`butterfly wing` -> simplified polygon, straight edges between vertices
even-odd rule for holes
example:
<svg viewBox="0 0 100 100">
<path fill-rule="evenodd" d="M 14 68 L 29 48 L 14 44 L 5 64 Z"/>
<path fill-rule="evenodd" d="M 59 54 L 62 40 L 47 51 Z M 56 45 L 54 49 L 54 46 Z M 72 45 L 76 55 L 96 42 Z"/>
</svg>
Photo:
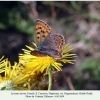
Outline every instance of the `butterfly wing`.
<svg viewBox="0 0 100 100">
<path fill-rule="evenodd" d="M 65 41 L 64 37 L 60 34 L 50 34 L 49 36 L 45 38 L 44 42 L 41 44 L 40 43 L 39 49 L 43 48 L 48 49 L 53 49 L 58 51 L 59 52 L 60 52 L 65 42 Z"/>
<path fill-rule="evenodd" d="M 61 52 L 63 46 L 65 42 L 64 37 L 60 34 L 51 34 L 47 37 L 46 37 L 43 43 L 39 45 L 38 50 L 43 53 L 53 57 L 59 59 L 62 57 Z"/>
<path fill-rule="evenodd" d="M 34 39 L 35 37 L 35 42 L 37 45 L 38 47 L 39 45 L 40 44 L 44 41 L 45 37 L 46 37 L 51 33 L 51 29 L 47 23 L 39 19 L 37 19 L 35 29 L 35 35 Z"/>
</svg>

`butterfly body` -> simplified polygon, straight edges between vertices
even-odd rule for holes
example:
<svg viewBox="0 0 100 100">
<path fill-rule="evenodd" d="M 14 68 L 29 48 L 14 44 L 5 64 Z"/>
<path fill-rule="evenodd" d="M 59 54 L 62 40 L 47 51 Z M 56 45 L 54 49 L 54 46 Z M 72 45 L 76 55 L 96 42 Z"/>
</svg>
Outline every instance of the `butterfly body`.
<svg viewBox="0 0 100 100">
<path fill-rule="evenodd" d="M 62 58 L 61 49 L 62 51 L 62 46 L 63 46 L 65 41 L 63 36 L 60 34 L 51 34 L 51 28 L 47 25 L 49 24 L 45 24 L 47 23 L 43 21 L 38 19 L 37 22 L 36 27 L 35 31 L 36 29 L 35 36 L 35 43 L 36 43 L 38 47 L 33 51 L 31 53 L 32 55 L 37 56 L 46 56 L 47 55 L 52 57 L 56 59 L 61 59 Z"/>
</svg>

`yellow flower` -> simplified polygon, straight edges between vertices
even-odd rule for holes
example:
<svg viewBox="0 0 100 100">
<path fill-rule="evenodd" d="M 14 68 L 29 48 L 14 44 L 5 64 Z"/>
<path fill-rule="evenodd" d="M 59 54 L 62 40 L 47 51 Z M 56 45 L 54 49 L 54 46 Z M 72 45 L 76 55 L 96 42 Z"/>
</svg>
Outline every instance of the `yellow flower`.
<svg viewBox="0 0 100 100">
<path fill-rule="evenodd" d="M 31 76 L 30 74 L 30 79 L 29 80 L 30 86 L 32 90 L 44 90 L 44 87 L 49 83 L 45 81 L 47 80 L 46 79 L 47 77 L 42 74 L 44 73 L 37 73 L 37 71 L 35 71 Z"/>
<path fill-rule="evenodd" d="M 11 66 L 10 62 L 6 59 L 3 60 L 3 59 L 4 58 L 0 59 L 0 90 L 13 90 L 17 89 L 20 90 L 18 89 L 25 90 L 27 89 L 28 91 L 30 89 L 29 84 L 28 87 L 25 87 L 22 85 L 27 84 L 28 84 L 28 82 L 29 75 L 27 75 L 23 73 L 22 72 L 23 69 L 22 69 L 21 65 L 20 65 L 16 63 L 15 62 L 14 66 Z"/>
<path fill-rule="evenodd" d="M 63 70 L 61 69 L 62 63 L 69 63 L 74 64 L 74 61 L 76 60 L 70 60 L 67 58 L 71 58 L 76 57 L 76 54 L 72 54 L 68 53 L 74 48 L 72 47 L 68 47 L 69 44 L 65 44 L 63 47 L 63 48 L 61 52 L 62 56 L 63 54 L 62 59 L 56 59 L 47 55 L 47 56 L 40 57 L 34 56 L 30 54 L 32 50 L 33 51 L 35 49 L 29 46 L 25 46 L 30 50 L 22 49 L 24 52 L 24 54 L 19 54 L 19 59 L 20 63 L 24 65 L 25 67 L 26 73 L 31 73 L 31 74 L 35 72 L 36 71 L 38 73 L 44 73 L 45 76 L 48 72 L 49 67 L 52 66 L 58 71 L 59 71 Z M 37 47 L 35 43 L 32 44 L 36 47 Z"/>
</svg>

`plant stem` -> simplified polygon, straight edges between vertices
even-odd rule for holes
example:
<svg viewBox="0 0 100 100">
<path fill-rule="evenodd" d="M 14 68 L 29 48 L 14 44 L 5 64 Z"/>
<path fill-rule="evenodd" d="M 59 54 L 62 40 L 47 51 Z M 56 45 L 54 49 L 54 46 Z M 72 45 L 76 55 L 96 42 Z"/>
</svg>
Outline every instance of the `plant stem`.
<svg viewBox="0 0 100 100">
<path fill-rule="evenodd" d="M 52 77 L 51 66 L 50 67 L 48 70 L 49 81 L 48 90 L 51 90 L 52 84 Z"/>
</svg>

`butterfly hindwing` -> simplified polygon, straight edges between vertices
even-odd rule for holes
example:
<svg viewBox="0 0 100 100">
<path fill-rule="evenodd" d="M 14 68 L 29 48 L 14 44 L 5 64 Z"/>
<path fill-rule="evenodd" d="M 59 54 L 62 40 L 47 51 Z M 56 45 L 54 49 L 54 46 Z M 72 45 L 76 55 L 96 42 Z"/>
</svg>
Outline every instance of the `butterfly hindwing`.
<svg viewBox="0 0 100 100">
<path fill-rule="evenodd" d="M 46 38 L 45 38 L 44 42 L 41 44 L 40 44 L 39 48 L 51 49 L 58 50 L 56 51 L 60 52 L 63 46 L 65 41 L 63 36 L 60 34 L 51 34 Z"/>
<path fill-rule="evenodd" d="M 62 57 L 61 51 L 64 44 L 64 40 L 65 41 L 63 36 L 60 34 L 51 34 L 47 37 L 46 37 L 43 43 L 39 45 L 38 50 L 38 51 L 42 52 L 42 53 L 50 56 L 54 58 L 59 59 Z"/>
</svg>

